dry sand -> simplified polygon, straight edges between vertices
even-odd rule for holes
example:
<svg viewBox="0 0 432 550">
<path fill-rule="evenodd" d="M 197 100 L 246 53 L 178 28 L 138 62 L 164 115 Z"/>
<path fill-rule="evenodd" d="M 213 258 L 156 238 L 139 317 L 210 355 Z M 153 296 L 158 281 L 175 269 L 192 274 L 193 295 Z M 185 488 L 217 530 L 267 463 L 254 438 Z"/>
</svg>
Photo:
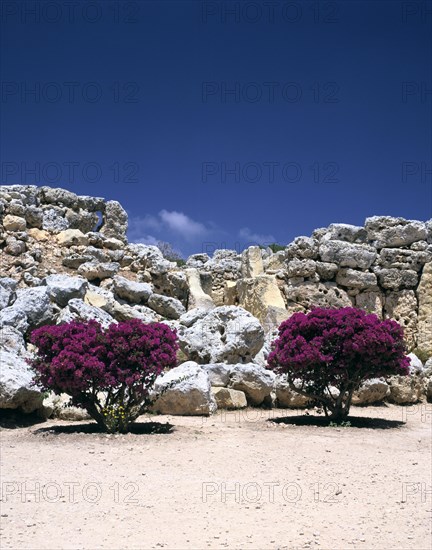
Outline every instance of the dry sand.
<svg viewBox="0 0 432 550">
<path fill-rule="evenodd" d="M 154 416 L 141 418 L 138 433 L 116 436 L 96 433 L 92 424 L 52 421 L 26 427 L 3 429 L 1 435 L 2 500 L 1 505 L 1 549 L 203 549 L 207 548 L 238 549 L 285 549 L 308 548 L 325 549 L 430 550 L 432 546 L 431 444 L 432 405 L 352 408 L 353 427 L 337 428 L 292 424 L 299 411 L 249 409 L 244 411 L 220 412 L 211 418 Z M 279 417 L 286 417 L 283 423 L 268 422 Z"/>
</svg>

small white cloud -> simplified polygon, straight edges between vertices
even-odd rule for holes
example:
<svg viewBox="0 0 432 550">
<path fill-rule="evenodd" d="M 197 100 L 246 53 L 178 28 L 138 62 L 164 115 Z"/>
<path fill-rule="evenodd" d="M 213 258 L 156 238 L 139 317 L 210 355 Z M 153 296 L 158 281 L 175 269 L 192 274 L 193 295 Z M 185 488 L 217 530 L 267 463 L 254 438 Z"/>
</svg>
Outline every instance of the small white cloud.
<svg viewBox="0 0 432 550">
<path fill-rule="evenodd" d="M 276 242 L 276 240 L 274 236 L 270 234 L 259 234 L 254 232 L 247 227 L 239 229 L 239 237 L 245 241 L 250 246 L 254 244 L 258 245 L 269 244 Z"/>
<path fill-rule="evenodd" d="M 134 240 L 135 243 L 139 243 L 149 245 L 157 245 L 160 239 L 158 239 L 151 235 L 144 235 Z"/>
<path fill-rule="evenodd" d="M 177 233 L 187 240 L 191 240 L 199 236 L 205 235 L 207 231 L 206 227 L 201 223 L 193 220 L 188 216 L 181 212 L 163 210 L 158 213 L 162 221 L 168 228 Z"/>
</svg>

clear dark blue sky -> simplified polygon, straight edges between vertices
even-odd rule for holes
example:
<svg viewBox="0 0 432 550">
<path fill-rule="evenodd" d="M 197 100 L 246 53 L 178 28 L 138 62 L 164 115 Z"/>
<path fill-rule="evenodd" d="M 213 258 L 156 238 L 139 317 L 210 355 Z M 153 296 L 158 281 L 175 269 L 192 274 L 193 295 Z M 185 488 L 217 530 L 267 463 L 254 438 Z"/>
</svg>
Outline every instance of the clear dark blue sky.
<svg viewBox="0 0 432 550">
<path fill-rule="evenodd" d="M 362 224 L 367 216 L 382 214 L 424 220 L 431 217 L 432 84 L 431 73 L 431 2 L 367 1 L 312 2 L 296 1 L 253 2 L 147 1 L 1 1 L 1 183 L 47 184 L 121 201 L 131 217 L 130 238 L 143 241 L 168 240 L 185 254 L 222 247 L 238 248 L 256 241 L 287 243 L 297 236 L 334 222 Z"/>
</svg>

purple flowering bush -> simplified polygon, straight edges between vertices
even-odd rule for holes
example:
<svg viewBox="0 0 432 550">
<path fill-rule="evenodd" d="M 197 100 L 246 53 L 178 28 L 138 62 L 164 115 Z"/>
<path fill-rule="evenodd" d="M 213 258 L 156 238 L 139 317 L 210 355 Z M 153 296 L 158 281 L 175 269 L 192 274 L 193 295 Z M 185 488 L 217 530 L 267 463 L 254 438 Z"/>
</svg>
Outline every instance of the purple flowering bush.
<svg viewBox="0 0 432 550">
<path fill-rule="evenodd" d="M 365 379 L 394 375 L 408 375 L 410 360 L 406 355 L 406 349 L 403 337 L 403 328 L 394 320 L 381 320 L 374 314 L 369 314 L 359 309 L 347 307 L 339 309 L 315 308 L 307 314 L 295 313 L 279 326 L 279 337 L 273 342 L 272 351 L 269 355 L 267 368 L 281 375 L 285 375 L 291 389 L 302 395 L 309 397 L 314 403 L 322 407 L 326 415 L 332 420 L 341 421 L 348 416 L 353 393 Z"/>
<path fill-rule="evenodd" d="M 65 393 L 71 396 L 71 404 L 86 409 L 105 432 L 127 432 L 130 425 L 137 417 L 145 412 L 155 399 L 150 393 L 157 376 L 167 369 L 176 366 L 177 334 L 165 324 L 157 323 L 145 324 L 137 318 L 116 324 L 111 324 L 105 331 L 97 321 L 74 322 L 53 326 L 44 326 L 33 331 L 31 335 L 31 343 L 37 347 L 37 353 L 31 361 L 31 365 L 36 374 L 34 380 L 44 390 L 50 390 L 57 394 Z"/>
</svg>

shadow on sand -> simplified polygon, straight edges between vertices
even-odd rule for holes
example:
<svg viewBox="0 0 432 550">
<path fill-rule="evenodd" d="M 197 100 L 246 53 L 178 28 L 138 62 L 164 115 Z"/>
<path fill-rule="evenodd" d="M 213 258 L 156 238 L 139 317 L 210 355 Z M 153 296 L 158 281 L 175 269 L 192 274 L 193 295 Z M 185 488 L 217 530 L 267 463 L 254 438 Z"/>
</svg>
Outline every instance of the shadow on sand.
<svg viewBox="0 0 432 550">
<path fill-rule="evenodd" d="M 96 422 L 90 422 L 83 424 L 78 424 L 58 425 L 41 428 L 34 430 L 33 434 L 77 434 L 81 433 L 88 434 L 105 434 L 105 432 L 100 428 Z M 168 434 L 173 433 L 174 425 L 167 423 L 154 422 L 151 421 L 147 422 L 136 422 L 131 425 L 128 433 L 139 435 Z"/>
<path fill-rule="evenodd" d="M 346 421 L 350 425 L 331 425 L 332 421 L 324 416 L 300 415 L 298 416 L 282 417 L 272 418 L 267 421 L 278 424 L 282 424 L 300 426 L 313 426 L 334 428 L 358 428 L 381 429 L 396 429 L 405 425 L 405 422 L 397 420 L 392 420 L 380 418 L 349 416 Z"/>
<path fill-rule="evenodd" d="M 45 422 L 45 419 L 41 418 L 38 414 L 34 413 L 26 414 L 22 412 L 16 410 L 8 409 L 0 409 L 0 427 L 6 429 L 13 429 L 29 427 L 38 424 Z"/>
</svg>

